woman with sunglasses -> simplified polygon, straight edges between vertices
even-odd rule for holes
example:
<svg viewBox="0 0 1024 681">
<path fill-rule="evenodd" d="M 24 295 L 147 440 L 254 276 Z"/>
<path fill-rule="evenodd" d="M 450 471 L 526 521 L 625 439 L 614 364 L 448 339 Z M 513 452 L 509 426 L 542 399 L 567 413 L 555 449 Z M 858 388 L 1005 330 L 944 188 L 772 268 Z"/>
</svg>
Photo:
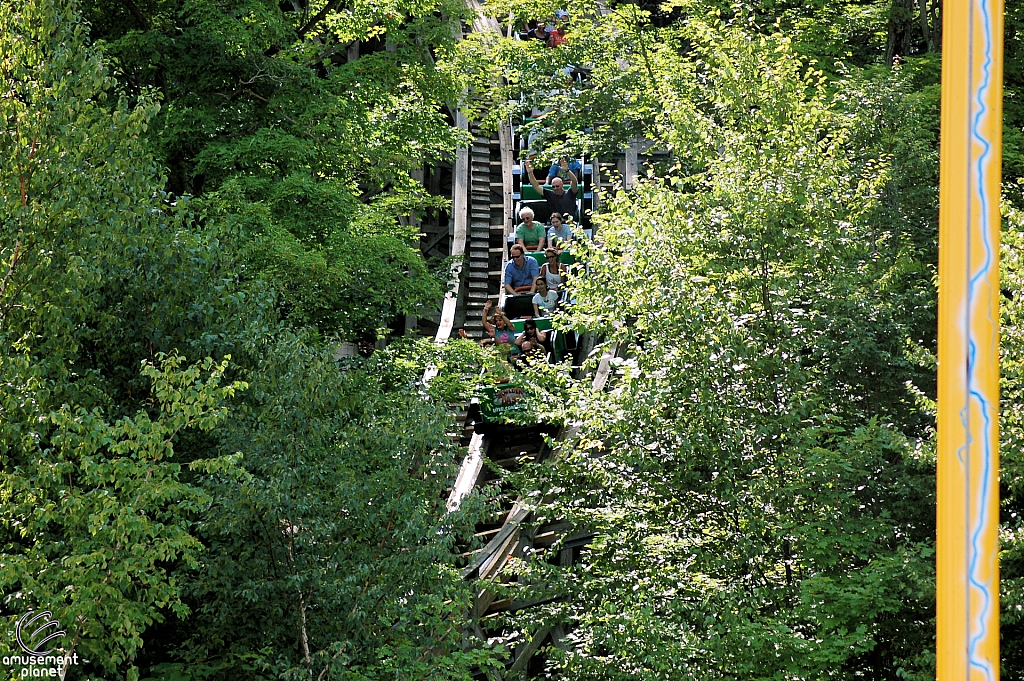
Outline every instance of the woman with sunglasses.
<svg viewBox="0 0 1024 681">
<path fill-rule="evenodd" d="M 547 339 L 547 334 L 543 331 L 538 330 L 535 320 L 527 319 L 524 323 L 524 331 L 516 338 L 515 343 L 523 356 L 527 356 L 540 349 L 543 353 L 543 344 Z"/>
<path fill-rule="evenodd" d="M 545 262 L 539 269 L 539 276 L 544 279 L 549 290 L 554 291 L 559 290 L 566 280 L 566 276 L 567 270 L 565 265 L 559 261 L 559 256 L 557 252 L 554 248 L 548 248 L 545 252 Z"/>
</svg>

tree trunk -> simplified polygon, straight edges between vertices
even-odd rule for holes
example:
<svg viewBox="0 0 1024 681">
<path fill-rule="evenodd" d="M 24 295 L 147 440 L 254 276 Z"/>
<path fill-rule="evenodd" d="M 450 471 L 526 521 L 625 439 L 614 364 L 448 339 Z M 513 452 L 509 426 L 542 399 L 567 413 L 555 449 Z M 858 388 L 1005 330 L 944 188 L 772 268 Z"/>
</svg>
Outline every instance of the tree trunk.
<svg viewBox="0 0 1024 681">
<path fill-rule="evenodd" d="M 941 47 L 942 25 L 942 0 L 930 0 L 929 15 L 932 28 L 929 44 L 929 51 L 935 52 L 940 51 Z"/>
<path fill-rule="evenodd" d="M 932 40 L 931 35 L 929 17 L 929 0 L 918 0 L 919 10 L 919 21 L 925 44 L 926 51 L 931 51 Z"/>
<path fill-rule="evenodd" d="M 904 57 L 909 54 L 914 17 L 914 0 L 892 0 L 887 31 L 886 62 L 891 65 L 897 57 Z"/>
</svg>

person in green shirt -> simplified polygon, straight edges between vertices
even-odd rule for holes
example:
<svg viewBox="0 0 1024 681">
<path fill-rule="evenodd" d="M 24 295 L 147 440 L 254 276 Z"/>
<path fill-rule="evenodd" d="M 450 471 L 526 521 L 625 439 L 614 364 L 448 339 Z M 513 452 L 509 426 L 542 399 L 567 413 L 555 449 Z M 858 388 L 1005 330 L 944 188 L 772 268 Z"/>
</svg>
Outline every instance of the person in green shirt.
<svg viewBox="0 0 1024 681">
<path fill-rule="evenodd" d="M 522 221 L 517 227 L 515 233 L 516 243 L 522 246 L 529 251 L 536 251 L 543 250 L 546 245 L 546 233 L 545 226 L 539 223 L 534 220 L 535 215 L 533 210 L 529 207 L 525 207 L 520 210 L 519 215 Z"/>
</svg>

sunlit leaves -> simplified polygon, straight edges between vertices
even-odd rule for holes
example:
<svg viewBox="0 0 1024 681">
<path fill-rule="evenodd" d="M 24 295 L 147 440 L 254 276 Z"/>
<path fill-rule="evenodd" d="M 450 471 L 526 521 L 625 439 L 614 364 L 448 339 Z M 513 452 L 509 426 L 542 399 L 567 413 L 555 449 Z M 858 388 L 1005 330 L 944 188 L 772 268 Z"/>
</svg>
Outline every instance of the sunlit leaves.
<svg viewBox="0 0 1024 681">
<path fill-rule="evenodd" d="M 606 393 L 574 386 L 559 406 L 565 420 L 580 428 L 556 466 L 536 473 L 554 502 L 544 512 L 598 532 L 576 568 L 561 576 L 540 565 L 524 581 L 550 584 L 570 597 L 521 620 L 567 623 L 568 645 L 548 652 L 552 670 L 566 679 L 775 678 L 808 679 L 928 675 L 932 625 L 932 478 L 930 406 L 920 395 L 931 388 L 934 291 L 920 246 L 934 227 L 933 194 L 895 186 L 909 177 L 907 151 L 931 153 L 899 117 L 915 117 L 917 102 L 902 97 L 910 82 L 897 74 L 827 86 L 818 72 L 808 68 L 785 37 L 752 34 L 708 19 L 676 29 L 689 39 L 688 50 L 640 45 L 634 32 L 630 65 L 658 97 L 631 109 L 672 153 L 660 166 L 662 175 L 606 198 L 603 214 L 595 216 L 601 241 L 580 247 L 589 271 L 570 282 L 574 302 L 568 322 L 625 343 L 629 358 L 617 361 Z M 877 104 L 903 100 L 902 114 Z"/>
</svg>

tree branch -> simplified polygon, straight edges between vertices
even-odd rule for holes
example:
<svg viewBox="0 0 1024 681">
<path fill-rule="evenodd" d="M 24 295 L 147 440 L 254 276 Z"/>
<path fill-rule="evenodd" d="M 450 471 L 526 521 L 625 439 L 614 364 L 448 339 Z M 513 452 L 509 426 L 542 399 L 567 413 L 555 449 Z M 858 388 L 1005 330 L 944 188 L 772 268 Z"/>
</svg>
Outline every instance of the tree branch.
<svg viewBox="0 0 1024 681">
<path fill-rule="evenodd" d="M 340 0 L 329 0 L 322 10 L 312 17 L 308 22 L 298 29 L 298 36 L 303 37 L 313 28 L 318 24 L 332 11 L 340 4 Z"/>
<path fill-rule="evenodd" d="M 16 242 L 12 259 L 7 272 L 0 286 L 0 299 L 2 299 L 7 289 L 19 260 L 20 259 L 22 243 L 20 239 Z M 0 319 L 1 321 L 6 314 L 6 312 L 9 307 L 0 314 Z"/>
</svg>

